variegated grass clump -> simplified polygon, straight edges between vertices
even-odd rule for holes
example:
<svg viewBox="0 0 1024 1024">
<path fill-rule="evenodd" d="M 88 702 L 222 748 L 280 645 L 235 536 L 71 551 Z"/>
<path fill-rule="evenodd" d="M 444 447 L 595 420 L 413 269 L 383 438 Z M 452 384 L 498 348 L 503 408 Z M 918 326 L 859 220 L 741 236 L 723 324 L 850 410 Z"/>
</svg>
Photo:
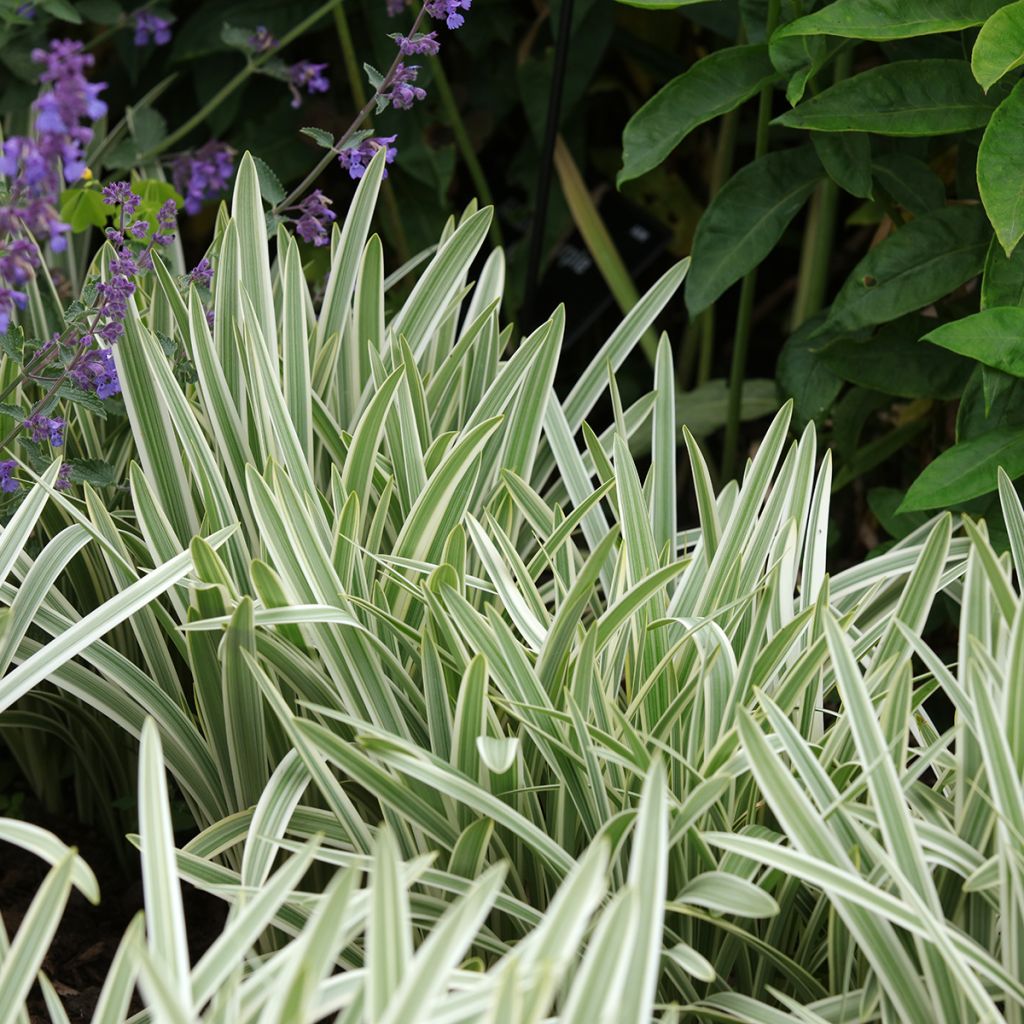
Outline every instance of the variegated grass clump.
<svg viewBox="0 0 1024 1024">
<path fill-rule="evenodd" d="M 94 453 L 126 467 L 131 492 L 113 508 L 87 488 L 81 503 L 54 490 L 57 465 L 41 477 L 0 539 L 0 596 L 6 606 L 0 705 L 7 723 L 58 722 L 81 753 L 105 749 L 122 775 L 135 770 L 114 737 L 140 736 L 138 825 L 147 911 L 126 933 L 95 1018 L 120 1023 L 137 981 L 152 1020 L 363 1024 L 706 1021 L 943 1022 L 1024 1020 L 1023 699 L 1018 677 L 1024 658 L 1024 514 L 1008 480 L 1000 486 L 1013 554 L 997 555 L 982 524 L 939 518 L 879 556 L 829 578 L 825 558 L 831 473 L 810 429 L 790 444 L 788 407 L 774 421 L 740 481 L 715 493 L 697 441 L 680 427 L 670 346 L 661 340 L 652 393 L 623 409 L 613 374 L 682 282 L 685 263 L 666 273 L 561 397 L 552 389 L 563 329 L 562 311 L 512 349 L 500 322 L 503 256 L 494 252 L 468 282 L 491 212 L 469 209 L 426 263 L 384 275 L 380 242 L 368 230 L 384 163 L 376 158 L 333 241 L 331 274 L 319 310 L 311 299 L 294 239 L 280 229 L 272 263 L 254 165 L 246 158 L 209 255 L 216 265 L 212 333 L 196 291 L 182 298 L 165 267 L 131 311 L 116 355 L 132 431 L 91 424 Z M 0 833 L 55 864 L 17 935 L 0 943 L 0 1008 L 23 1005 L 72 885 L 95 898 L 95 880 L 79 857 L 39 829 L 4 821 Z M 218 894 L 232 906 L 223 936 L 196 965 L 188 962 L 179 880 Z M 949 665 L 921 636 L 937 601 L 959 613 L 958 655 Z M 679 532 L 677 443 L 685 442 L 700 524 Z M 165 771 L 187 805 L 200 832 L 175 850 Z M 185 347 L 196 380 L 179 383 L 156 332 Z M 599 435 L 586 421 L 608 394 L 614 422 Z M 951 728 L 934 724 L 932 696 L 956 710 Z M 407 298 L 392 309 L 392 287 L 415 273 Z M 51 538 L 33 559 L 24 544 L 40 531 Z M 44 978 L 42 992 L 59 1020 L 59 996 Z"/>
</svg>

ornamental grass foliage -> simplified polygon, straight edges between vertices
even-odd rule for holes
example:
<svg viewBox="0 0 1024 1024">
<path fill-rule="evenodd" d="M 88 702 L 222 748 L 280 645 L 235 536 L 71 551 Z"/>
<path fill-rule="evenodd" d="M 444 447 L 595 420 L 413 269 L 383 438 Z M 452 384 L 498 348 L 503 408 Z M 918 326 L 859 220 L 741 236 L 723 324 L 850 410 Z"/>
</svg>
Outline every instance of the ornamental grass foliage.
<svg viewBox="0 0 1024 1024">
<path fill-rule="evenodd" d="M 355 191 L 345 209 L 308 185 L 275 198 L 256 159 L 204 145 L 183 168 L 181 199 L 203 203 L 233 179 L 203 257 L 186 272 L 170 196 L 133 178 L 98 186 L 105 236 L 64 309 L 41 242 L 73 244 L 58 223 L 52 174 L 81 151 L 98 92 L 83 49 L 63 43 L 40 56 L 78 90 L 48 141 L 39 127 L 14 146 L 4 215 L 19 220 L 6 249 L 11 283 L 3 382 L 13 459 L 0 462 L 0 491 L 10 499 L 0 545 L 0 731 L 37 794 L 55 801 L 67 767 L 79 819 L 137 846 L 145 907 L 126 929 L 93 1012 L 96 1024 L 211 1022 L 379 1024 L 526 1024 L 1020 1022 L 1024 1017 L 1024 690 L 1024 508 L 1006 472 L 997 476 L 1005 551 L 982 520 L 945 513 L 924 521 L 876 556 L 830 573 L 827 556 L 833 471 L 812 424 L 794 434 L 787 402 L 735 479 L 718 488 L 679 396 L 671 341 L 659 337 L 650 390 L 624 401 L 620 371 L 688 281 L 688 259 L 667 269 L 561 391 L 554 386 L 568 324 L 562 306 L 522 338 L 505 321 L 506 255 L 486 246 L 494 211 L 473 203 L 449 220 L 435 248 L 393 267 L 371 225 L 395 148 L 360 132 L 323 140 L 327 162 L 347 157 Z M 28 1020 L 27 1000 L 41 998 L 54 1022 L 69 1019 L 44 960 L 73 889 L 103 907 L 96 875 L 73 847 L 32 822 L 0 817 L 0 836 L 51 865 L 25 917 L 10 931 L 0 921 L 0 1022 Z M 375 87 L 379 103 L 417 95 L 404 59 L 433 45 L 424 17 L 457 30 L 469 2 L 428 2 Z M 190 960 L 184 882 L 224 900 L 228 919 L 212 947 Z M 308 279 L 300 239 L 330 255 L 322 289 Z M 139 19 L 135 38 L 157 47 L 173 24 Z M 680 530 L 682 484 L 692 487 L 697 515 Z M 272 54 L 277 42 L 257 32 L 249 49 Z"/>
<path fill-rule="evenodd" d="M 940 515 L 877 557 L 829 576 L 824 559 L 832 468 L 810 429 L 788 442 L 789 406 L 776 417 L 741 478 L 715 494 L 698 443 L 683 431 L 700 520 L 677 530 L 677 410 L 670 344 L 662 337 L 652 391 L 624 407 L 614 373 L 683 282 L 688 264 L 674 266 L 641 300 L 561 398 L 552 388 L 565 324 L 561 308 L 515 347 L 499 318 L 505 265 L 499 249 L 478 263 L 492 211 L 471 207 L 451 222 L 429 262 L 386 270 L 370 222 L 387 161 L 378 151 L 331 236 L 331 270 L 319 308 L 312 302 L 294 237 L 283 225 L 269 238 L 255 163 L 245 155 L 211 247 L 213 330 L 199 282 L 182 293 L 159 253 L 126 302 L 124 332 L 112 349 L 131 432 L 95 421 L 96 441 L 127 467 L 129 489 L 111 506 L 87 483 L 73 495 L 57 489 L 58 460 L 36 476 L 0 538 L 6 620 L 0 698 L 4 728 L 60 722 L 98 814 L 111 777 L 138 774 L 138 836 L 146 910 L 125 932 L 93 1019 L 123 1022 L 136 984 L 147 1007 L 135 1021 L 825 1021 L 1015 1021 L 1024 1006 L 1019 957 L 1023 750 L 1018 672 L 1024 657 L 1024 510 L 1005 476 L 1000 487 L 1012 550 L 997 554 L 982 523 Z M 0 1006 L 19 1008 L 36 981 L 58 1021 L 61 998 L 40 968 L 71 888 L 100 900 L 90 867 L 51 833 L 8 818 L 0 833 L 53 865 L 19 930 L 0 939 Z M 230 905 L 224 932 L 195 964 L 188 960 L 181 883 L 214 893 Z M 961 623 L 949 650 L 924 639 L 926 623 L 953 610 Z M 191 840 L 175 845 L 172 797 L 196 826 Z M 187 352 L 194 372 L 183 381 L 160 333 Z M 599 434 L 587 424 L 609 399 L 614 422 Z M 414 280 L 405 301 L 391 303 L 396 284 Z M 137 762 L 123 738 L 141 739 Z"/>
</svg>

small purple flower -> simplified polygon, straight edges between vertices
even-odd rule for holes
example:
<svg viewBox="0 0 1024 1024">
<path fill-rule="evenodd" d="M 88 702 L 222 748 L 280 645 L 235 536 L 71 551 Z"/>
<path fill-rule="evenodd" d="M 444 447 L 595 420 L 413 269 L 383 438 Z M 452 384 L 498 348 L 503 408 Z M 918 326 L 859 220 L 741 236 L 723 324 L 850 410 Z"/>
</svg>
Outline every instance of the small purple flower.
<svg viewBox="0 0 1024 1024">
<path fill-rule="evenodd" d="M 418 55 L 436 55 L 440 48 L 436 31 L 424 34 L 417 34 L 411 37 L 396 33 L 392 37 L 398 46 L 400 52 L 403 56 Z"/>
<path fill-rule="evenodd" d="M 177 206 L 174 199 L 167 199 L 161 206 L 157 215 L 157 228 L 153 236 L 154 243 L 161 245 L 169 245 L 174 241 L 177 224 Z"/>
<path fill-rule="evenodd" d="M 101 193 L 104 203 L 111 206 L 122 206 L 126 216 L 130 217 L 136 211 L 142 199 L 133 192 L 129 183 L 125 181 L 120 181 L 104 186 Z"/>
<path fill-rule="evenodd" d="M 328 225 L 337 219 L 335 213 L 329 208 L 331 201 L 319 190 L 315 190 L 299 204 L 297 208 L 300 214 L 296 221 L 296 233 L 304 240 L 318 247 L 330 243 Z"/>
<path fill-rule="evenodd" d="M 20 486 L 19 482 L 13 478 L 11 474 L 15 470 L 17 463 L 13 460 L 0 461 L 0 490 L 6 493 L 11 493 L 18 490 Z"/>
<path fill-rule="evenodd" d="M 23 309 L 27 302 L 27 295 L 23 292 L 0 285 L 0 333 L 7 331 L 13 311 L 15 307 Z"/>
<path fill-rule="evenodd" d="M 129 232 L 133 238 L 141 240 L 145 238 L 149 231 L 149 222 L 145 220 L 138 220 L 130 225 Z"/>
<path fill-rule="evenodd" d="M 65 421 L 60 418 L 49 418 L 37 413 L 23 421 L 23 428 L 30 432 L 32 441 L 36 443 L 47 441 L 53 447 L 62 447 L 64 440 Z"/>
<path fill-rule="evenodd" d="M 64 463 L 60 467 L 55 485 L 55 489 L 60 490 L 69 490 L 71 483 L 70 476 L 72 467 L 69 463 Z"/>
<path fill-rule="evenodd" d="M 18 285 L 24 284 L 32 277 L 37 265 L 36 249 L 28 239 L 8 238 L 0 243 L 0 275 L 9 282 Z"/>
<path fill-rule="evenodd" d="M 172 178 L 176 189 L 185 195 L 185 210 L 190 214 L 197 214 L 205 200 L 217 197 L 224 191 L 234 172 L 234 150 L 222 141 L 210 140 L 192 154 L 184 153 L 177 157 L 172 164 Z"/>
<path fill-rule="evenodd" d="M 187 277 L 188 282 L 207 289 L 211 286 L 213 274 L 213 268 L 208 258 L 203 257 L 189 273 Z"/>
<path fill-rule="evenodd" d="M 255 53 L 263 53 L 273 48 L 277 45 L 277 40 L 264 25 L 259 25 L 247 41 L 249 46 Z"/>
<path fill-rule="evenodd" d="M 209 328 L 212 329 L 214 324 L 214 310 L 210 309 L 205 312 L 205 318 L 207 322 Z"/>
<path fill-rule="evenodd" d="M 428 15 L 436 19 L 445 21 L 448 28 L 452 30 L 457 29 L 464 24 L 464 17 L 459 13 L 460 9 L 468 11 L 471 7 L 471 0 L 427 0 L 424 6 Z"/>
<path fill-rule="evenodd" d="M 388 99 L 396 109 L 410 109 L 415 101 L 422 100 L 427 96 L 424 89 L 414 84 L 418 75 L 419 67 L 415 65 L 408 66 L 400 62 L 396 66 L 394 71 L 386 87 L 381 93 L 382 97 Z"/>
<path fill-rule="evenodd" d="M 289 86 L 293 97 L 291 103 L 292 108 L 299 108 L 302 102 L 300 89 L 305 88 L 309 94 L 324 93 L 329 89 L 330 83 L 323 73 L 328 65 L 324 63 L 315 63 L 303 60 L 289 67 Z"/>
<path fill-rule="evenodd" d="M 357 145 L 343 150 L 339 153 L 339 163 L 342 168 L 347 171 L 352 179 L 359 179 L 364 175 L 367 165 L 380 147 L 386 148 L 385 163 L 390 164 L 394 162 L 397 154 L 397 148 L 392 145 L 398 135 L 393 135 L 388 137 L 378 137 L 366 139 Z M 389 172 L 385 169 L 383 177 L 387 177 Z"/>
<path fill-rule="evenodd" d="M 405 8 L 405 0 L 386 0 L 386 12 L 388 17 L 395 17 L 401 14 Z"/>
<path fill-rule="evenodd" d="M 77 386 L 86 391 L 93 392 L 102 400 L 121 392 L 115 364 L 110 350 L 101 348 L 88 351 L 78 358 L 69 370 L 69 376 Z"/>
<path fill-rule="evenodd" d="M 147 46 L 151 41 L 157 46 L 161 46 L 170 42 L 172 34 L 170 28 L 172 21 L 147 11 L 138 11 L 133 14 L 135 25 L 134 38 L 133 42 L 136 47 Z"/>
</svg>

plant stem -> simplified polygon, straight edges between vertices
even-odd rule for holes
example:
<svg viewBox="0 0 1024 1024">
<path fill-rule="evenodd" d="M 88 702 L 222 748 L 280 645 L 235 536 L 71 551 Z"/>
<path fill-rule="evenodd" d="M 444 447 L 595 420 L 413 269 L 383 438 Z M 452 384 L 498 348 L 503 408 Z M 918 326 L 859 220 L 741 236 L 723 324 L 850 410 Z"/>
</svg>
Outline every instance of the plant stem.
<svg viewBox="0 0 1024 1024">
<path fill-rule="evenodd" d="M 716 145 L 715 154 L 709 181 L 709 203 L 713 200 L 731 173 L 734 161 L 739 122 L 738 111 L 732 110 L 723 117 L 719 136 Z M 701 315 L 699 356 L 696 379 L 698 386 L 707 382 L 711 375 L 716 319 L 714 303 Z"/>
<path fill-rule="evenodd" d="M 357 56 L 351 30 L 345 12 L 344 3 L 334 7 L 333 15 L 351 95 L 355 108 L 364 108 L 367 102 L 367 97 L 360 63 Z M 389 180 L 382 181 L 381 193 L 383 204 L 383 213 L 387 221 L 394 244 L 399 263 L 404 263 L 409 257 L 409 246 L 394 190 Z M 367 126 L 372 126 L 368 117 Z"/>
<path fill-rule="evenodd" d="M 363 107 L 367 99 L 361 74 L 361 70 L 343 3 L 334 8 L 333 13 L 334 20 L 350 90 L 354 102 L 357 107 Z"/>
<path fill-rule="evenodd" d="M 837 185 L 831 178 L 826 178 L 817 188 L 812 198 L 806 223 L 798 283 L 793 308 L 790 329 L 794 330 L 823 307 L 827 288 L 829 264 L 835 233 L 835 223 L 839 192 Z M 835 84 L 848 77 L 852 65 L 853 49 L 848 46 L 838 54 L 835 64 L 834 79 Z"/>
<path fill-rule="evenodd" d="M 494 200 L 482 167 L 477 156 L 451 89 L 441 58 L 433 57 L 430 62 L 434 73 L 434 81 L 442 106 L 447 114 L 457 147 L 473 183 L 477 196 L 483 205 L 493 207 Z M 490 232 L 492 240 L 496 246 L 504 245 L 498 217 L 494 216 L 491 221 Z"/>
<path fill-rule="evenodd" d="M 834 238 L 835 216 L 838 199 L 838 188 L 831 179 L 827 179 L 818 186 L 811 200 L 806 224 L 797 289 L 793 307 L 790 330 L 794 331 L 823 307 L 828 277 L 829 262 Z"/>
<path fill-rule="evenodd" d="M 554 156 L 560 121 L 563 90 L 567 70 L 573 14 L 573 0 L 563 0 L 555 43 L 555 50 L 551 84 L 543 142 L 540 154 L 534 212 L 530 230 L 524 299 L 520 310 L 519 327 L 525 333 L 535 325 L 533 321 L 542 260 Z"/>
<path fill-rule="evenodd" d="M 400 50 L 374 93 L 366 102 L 347 129 L 302 181 L 284 200 L 274 206 L 272 213 L 290 207 L 311 186 L 337 155 L 341 148 L 369 117 L 377 102 L 378 96 L 389 86 L 402 59 Z M 425 15 L 425 8 L 421 7 L 417 15 L 409 35 L 415 35 Z M 329 0 L 326 10 L 341 0 Z"/>
<path fill-rule="evenodd" d="M 737 463 L 743 392 L 757 278 L 756 267 L 744 277 L 741 289 L 732 356 L 722 464 L 722 478 L 727 481 L 734 477 Z M 769 83 L 761 91 L 758 104 L 758 114 L 755 141 L 755 161 L 767 152 L 773 86 Z M 769 0 L 766 28 L 766 34 L 769 38 L 779 23 L 781 0 Z"/>
<path fill-rule="evenodd" d="M 296 25 L 283 36 L 275 47 L 248 60 L 245 66 L 191 117 L 157 144 L 137 159 L 140 164 L 169 149 L 206 119 L 210 113 L 222 104 L 256 71 L 266 62 L 277 55 L 291 42 L 304 33 L 339 4 L 343 0 L 328 0 L 324 4 Z"/>
<path fill-rule="evenodd" d="M 640 296 L 625 264 L 620 255 L 563 137 L 559 133 L 553 153 L 553 163 L 558 176 L 560 185 L 574 223 L 579 231 L 589 252 L 621 311 L 626 314 L 639 302 Z M 653 328 L 648 328 L 641 337 L 639 345 L 653 367 L 655 362 L 658 342 Z"/>
</svg>

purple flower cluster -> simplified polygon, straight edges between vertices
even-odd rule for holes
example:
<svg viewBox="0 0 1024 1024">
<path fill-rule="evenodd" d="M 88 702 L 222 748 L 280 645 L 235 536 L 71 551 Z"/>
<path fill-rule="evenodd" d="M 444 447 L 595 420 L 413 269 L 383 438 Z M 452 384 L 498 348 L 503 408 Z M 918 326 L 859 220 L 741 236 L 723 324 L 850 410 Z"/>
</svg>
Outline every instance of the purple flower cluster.
<svg viewBox="0 0 1024 1024">
<path fill-rule="evenodd" d="M 336 220 L 336 215 L 330 208 L 331 201 L 317 188 L 297 206 L 299 214 L 296 220 L 295 231 L 302 239 L 316 246 L 326 246 L 329 241 L 329 225 Z"/>
<path fill-rule="evenodd" d="M 71 483 L 70 476 L 72 468 L 70 464 L 64 463 L 60 467 L 55 485 L 55 489 L 60 490 L 65 490 L 69 489 Z"/>
<path fill-rule="evenodd" d="M 343 170 L 347 170 L 351 179 L 358 179 L 363 177 L 367 166 L 379 148 L 386 148 L 385 163 L 389 164 L 393 163 L 397 154 L 397 150 L 392 144 L 398 136 L 394 135 L 386 137 L 378 137 L 366 139 L 357 145 L 343 150 L 339 153 L 339 163 Z M 383 176 L 388 177 L 386 168 Z"/>
<path fill-rule="evenodd" d="M 75 360 L 75 364 L 69 370 L 69 375 L 75 384 L 83 390 L 93 392 L 101 399 L 106 399 L 120 393 L 121 389 L 112 353 L 109 349 L 91 349 Z"/>
<path fill-rule="evenodd" d="M 292 96 L 291 106 L 296 109 L 301 106 L 302 100 L 300 89 L 305 88 L 310 95 L 317 93 L 326 93 L 330 86 L 329 80 L 323 73 L 328 65 L 324 63 L 315 63 L 304 60 L 288 67 L 289 85 Z"/>
<path fill-rule="evenodd" d="M 220 196 L 224 191 L 234 172 L 234 150 L 228 144 L 215 140 L 211 140 L 192 153 L 184 153 L 177 157 L 172 164 L 172 178 L 175 188 L 185 196 L 185 210 L 190 214 L 197 214 L 205 201 Z"/>
<path fill-rule="evenodd" d="M 7 493 L 11 493 L 19 489 L 20 483 L 12 477 L 12 473 L 16 469 L 17 463 L 13 460 L 0 461 L 0 491 Z"/>
<path fill-rule="evenodd" d="M 424 6 L 427 14 L 436 19 L 445 21 L 448 28 L 452 30 L 459 29 L 464 23 L 464 16 L 459 13 L 460 9 L 468 11 L 471 7 L 471 0 L 427 0 Z"/>
<path fill-rule="evenodd" d="M 33 49 L 31 58 L 43 67 L 39 78 L 45 89 L 34 104 L 35 123 L 33 136 L 13 136 L 4 141 L 0 157 L 0 173 L 8 179 L 7 195 L 0 207 L 0 322 L 0 330 L 6 330 L 14 306 L 24 306 L 22 287 L 37 267 L 37 250 L 23 237 L 30 234 L 47 241 L 56 252 L 64 248 L 69 227 L 58 218 L 57 205 L 63 179 L 72 183 L 85 173 L 84 148 L 92 138 L 92 129 L 86 124 L 102 116 L 108 107 L 99 97 L 106 83 L 89 83 L 84 74 L 95 62 L 78 41 L 52 40 L 48 49 Z"/>
<path fill-rule="evenodd" d="M 419 68 L 415 65 L 406 66 L 400 59 L 377 88 L 378 96 L 398 109 L 408 109 L 417 101 L 423 100 L 426 96 L 425 90 L 416 84 Z M 457 29 L 463 25 L 465 20 L 461 11 L 469 11 L 472 0 L 426 0 L 422 12 L 435 19 L 444 21 L 448 29 Z M 417 55 L 434 56 L 438 54 L 440 46 L 436 31 L 421 33 L 415 32 L 409 35 L 398 33 L 392 35 L 402 58 Z M 387 0 L 387 12 L 390 17 L 400 13 L 404 6 L 403 0 Z M 414 29 L 419 25 L 421 17 L 417 17 Z"/>
<path fill-rule="evenodd" d="M 437 33 L 433 31 L 425 34 L 418 33 L 412 36 L 407 36 L 395 33 L 392 37 L 398 46 L 400 52 L 403 56 L 418 55 L 434 56 L 440 51 L 440 44 L 437 38 Z"/>
<path fill-rule="evenodd" d="M 138 11 L 133 14 L 134 22 L 134 45 L 138 47 L 147 46 L 151 42 L 157 46 L 163 46 L 170 42 L 172 33 L 170 27 L 173 21 L 147 11 Z"/>
<path fill-rule="evenodd" d="M 188 282 L 207 289 L 211 286 L 213 274 L 213 268 L 208 258 L 203 257 L 189 273 L 187 277 Z"/>
<path fill-rule="evenodd" d="M 407 66 L 399 62 L 380 90 L 381 97 L 389 100 L 396 109 L 410 109 L 414 102 L 425 99 L 426 93 L 424 89 L 414 84 L 418 75 L 419 67 L 415 65 Z"/>
<path fill-rule="evenodd" d="M 53 447 L 63 446 L 65 421 L 60 418 L 49 418 L 39 413 L 35 413 L 23 422 L 23 427 L 30 433 L 32 441 L 38 443 L 46 441 Z"/>
<path fill-rule="evenodd" d="M 263 53 L 268 51 L 277 45 L 277 40 L 264 25 L 259 25 L 248 39 L 248 46 L 256 53 Z"/>
<path fill-rule="evenodd" d="M 28 282 L 35 270 L 37 256 L 35 248 L 30 240 L 22 238 L 13 238 L 9 236 L 0 242 L 0 277 L 8 284 L 0 286 L 0 332 L 6 331 L 9 324 L 10 311 L 13 307 L 24 308 L 28 298 L 21 287 Z"/>
</svg>

